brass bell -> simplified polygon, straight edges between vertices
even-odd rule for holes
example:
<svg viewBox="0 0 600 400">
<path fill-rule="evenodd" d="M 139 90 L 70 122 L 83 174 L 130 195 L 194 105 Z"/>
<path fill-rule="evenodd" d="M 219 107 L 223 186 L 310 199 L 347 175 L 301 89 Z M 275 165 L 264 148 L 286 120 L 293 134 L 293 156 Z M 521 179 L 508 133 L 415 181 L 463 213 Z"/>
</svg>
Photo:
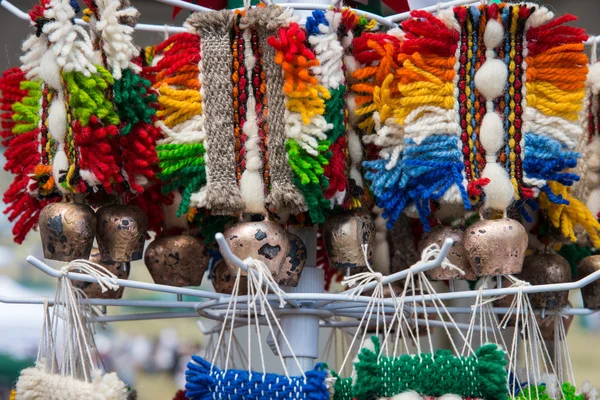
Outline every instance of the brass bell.
<svg viewBox="0 0 600 400">
<path fill-rule="evenodd" d="M 44 207 L 40 214 L 38 223 L 39 227 L 44 255 L 46 259 L 69 262 L 78 259 L 88 259 L 92 250 L 94 237 L 96 229 L 96 216 L 92 208 L 87 205 L 72 203 L 53 203 Z"/>
<path fill-rule="evenodd" d="M 431 231 L 424 234 L 419 244 L 419 251 L 421 252 L 435 242 L 441 248 L 447 238 L 453 239 L 453 244 L 446 257 L 451 263 L 462 270 L 465 274 L 461 275 L 458 271 L 440 267 L 435 268 L 426 272 L 427 276 L 432 280 L 450 280 L 463 279 L 473 281 L 477 279 L 467 257 L 463 242 L 464 232 L 460 229 L 442 225 L 441 224 L 431 229 Z"/>
<path fill-rule="evenodd" d="M 96 234 L 99 249 L 104 260 L 110 260 L 122 262 L 127 262 L 141 259 L 143 255 L 145 237 L 148 225 L 148 220 L 146 215 L 141 208 L 135 206 L 125 205 L 112 205 L 101 207 L 97 212 L 97 230 Z"/>
<path fill-rule="evenodd" d="M 117 290 L 113 290 L 109 289 L 103 292 L 101 286 L 97 283 L 78 281 L 72 281 L 73 285 L 83 291 L 88 298 L 103 299 L 121 299 L 125 288 L 120 286 Z M 130 264 L 112 261 L 102 261 L 100 254 L 99 249 L 94 247 L 92 250 L 89 261 L 93 262 L 102 266 L 115 275 L 119 279 L 128 279 L 130 272 Z"/>
<path fill-rule="evenodd" d="M 243 260 L 249 257 L 256 259 L 265 263 L 274 277 L 278 277 L 290 250 L 290 239 L 286 230 L 277 223 L 266 220 L 262 221 L 248 222 L 240 222 L 225 229 L 224 236 L 232 251 L 237 257 Z M 237 272 L 237 267 L 226 259 L 226 262 L 234 276 Z M 241 273 L 245 275 L 246 271 Z"/>
<path fill-rule="evenodd" d="M 469 262 L 477 276 L 517 274 L 521 272 L 528 244 L 528 236 L 524 227 L 517 221 L 507 218 L 489 220 L 481 220 L 468 227 L 464 234 L 464 245 Z"/>
<path fill-rule="evenodd" d="M 564 283 L 571 281 L 571 270 L 568 261 L 562 257 L 556 254 L 540 254 L 526 257 L 523 266 L 523 272 L 515 277 L 528 282 L 533 285 Z M 535 308 L 559 309 L 568 305 L 568 291 L 551 291 L 553 292 L 535 293 L 529 294 L 531 305 Z"/>
<path fill-rule="evenodd" d="M 147 247 L 144 258 L 145 263 L 155 283 L 179 287 L 190 286 L 199 286 L 201 282 L 208 263 L 208 253 L 201 241 L 193 237 L 186 235 L 173 236 L 163 237 L 156 239 Z"/>
<path fill-rule="evenodd" d="M 295 287 L 299 284 L 300 277 L 306 261 L 307 255 L 307 250 L 305 245 L 301 239 L 297 235 L 288 232 L 290 246 L 289 251 L 286 257 L 283 265 L 278 275 L 274 277 L 276 282 L 282 286 Z"/>
<path fill-rule="evenodd" d="M 325 247 L 331 266 L 335 268 L 354 268 L 367 267 L 367 262 L 371 264 L 375 239 L 375 224 L 370 214 L 363 211 L 355 211 L 357 212 L 343 213 L 329 217 L 325 222 L 323 229 Z M 367 245 L 367 261 L 363 251 L 362 245 Z"/>
<path fill-rule="evenodd" d="M 596 280 L 581 288 L 581 292 L 583 299 L 584 307 L 595 310 L 600 309 L 600 280 Z M 577 271 L 578 278 L 583 278 L 599 270 L 600 270 L 600 255 L 593 255 L 585 258 L 578 264 Z"/>
<path fill-rule="evenodd" d="M 232 274 L 224 259 L 220 259 L 213 265 L 211 273 L 211 281 L 215 292 L 225 294 L 232 294 L 235 282 L 236 275 Z M 240 276 L 240 281 L 238 293 L 240 295 L 246 295 L 248 291 L 247 284 L 247 276 Z"/>
</svg>

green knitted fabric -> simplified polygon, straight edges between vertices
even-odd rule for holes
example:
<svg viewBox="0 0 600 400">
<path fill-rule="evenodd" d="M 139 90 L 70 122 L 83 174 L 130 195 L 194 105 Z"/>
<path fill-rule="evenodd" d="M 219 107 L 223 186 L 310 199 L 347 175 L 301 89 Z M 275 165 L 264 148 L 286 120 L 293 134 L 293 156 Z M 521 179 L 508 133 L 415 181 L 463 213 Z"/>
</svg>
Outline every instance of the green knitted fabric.
<svg viewBox="0 0 600 400">
<path fill-rule="evenodd" d="M 163 183 L 162 191 L 166 194 L 178 189 L 182 190 L 182 199 L 176 215 L 179 216 L 188 212 L 190 201 L 192 194 L 200 190 L 206 183 L 206 178 L 205 163 L 204 159 L 205 149 L 203 143 L 185 143 L 175 144 L 174 143 L 157 145 L 156 148 L 161 172 L 158 176 Z"/>
<path fill-rule="evenodd" d="M 23 81 L 20 86 L 21 89 L 27 91 L 27 95 L 19 102 L 13 104 L 12 109 L 14 112 L 12 118 L 15 124 L 12 130 L 14 134 L 20 134 L 32 131 L 37 128 L 40 120 L 40 116 L 39 112 L 42 93 L 42 81 Z"/>
<path fill-rule="evenodd" d="M 573 279 L 577 279 L 577 267 L 580 262 L 585 258 L 589 256 L 594 255 L 600 254 L 600 250 L 594 250 L 591 248 L 586 246 L 582 246 L 575 243 L 571 243 L 573 244 L 563 245 L 558 252 L 559 255 L 563 257 L 569 262 L 571 269 Z"/>
<path fill-rule="evenodd" d="M 379 338 L 373 336 L 374 351 L 367 348 L 362 349 L 355 364 L 356 380 L 353 390 L 354 397 L 359 400 L 368 400 L 381 397 L 390 397 L 408 391 L 414 391 L 424 396 L 441 396 L 445 394 L 455 394 L 462 397 L 475 397 L 490 400 L 506 400 L 508 394 L 505 353 L 494 344 L 488 344 L 481 347 L 473 355 L 466 357 L 455 356 L 450 350 L 437 350 L 434 354 L 425 353 L 395 357 L 378 356 L 380 349 Z"/>
<path fill-rule="evenodd" d="M 330 145 L 329 141 L 320 141 L 317 149 L 319 153 L 316 157 L 309 154 L 292 139 L 288 139 L 286 142 L 289 164 L 294 174 L 294 182 L 303 195 L 311 221 L 316 224 L 324 223 L 325 217 L 325 211 L 329 209 L 331 204 L 323 195 L 323 191 L 328 187 L 328 183 L 327 179 L 324 175 L 324 166 L 328 164 L 328 160 L 331 158 Z"/>
<path fill-rule="evenodd" d="M 577 394 L 576 391 L 577 393 L 576 387 L 567 382 L 566 382 L 561 385 L 561 390 L 563 394 L 563 399 L 566 400 L 585 400 L 586 396 L 583 394 Z"/>
<path fill-rule="evenodd" d="M 325 103 L 325 110 L 324 117 L 328 124 L 332 124 L 332 128 L 327 131 L 327 135 L 329 143 L 334 143 L 338 138 L 346 133 L 344 109 L 346 105 L 344 96 L 346 91 L 346 85 L 342 85 L 335 89 L 330 89 L 330 93 L 331 97 Z"/>
<path fill-rule="evenodd" d="M 121 120 L 124 124 L 120 131 L 120 135 L 127 135 L 131 131 L 132 127 L 141 122 L 152 124 L 152 120 L 156 112 L 151 106 L 157 99 L 157 95 L 152 91 L 150 82 L 135 73 L 129 69 L 125 69 L 122 73 L 122 78 L 114 82 L 114 101 L 117 112 Z"/>
<path fill-rule="evenodd" d="M 540 385 L 538 386 L 530 386 L 526 387 L 516 396 L 512 397 L 513 400 L 552 400 L 552 398 L 546 391 L 547 389 L 545 385 Z M 585 400 L 586 396 L 583 394 L 577 394 L 576 387 L 566 382 L 561 385 L 561 389 L 563 396 L 563 400 Z"/>
<path fill-rule="evenodd" d="M 334 387 L 334 394 L 332 400 L 353 400 L 352 389 L 352 377 L 342 378 L 335 374 L 336 378 L 337 378 Z"/>
<path fill-rule="evenodd" d="M 120 121 L 112 103 L 106 96 L 106 89 L 115 82 L 112 76 L 107 70 L 100 66 L 96 66 L 98 72 L 87 78 L 82 72 L 69 72 L 63 74 L 63 79 L 66 84 L 69 95 L 69 107 L 72 111 L 74 118 L 80 121 L 83 126 L 87 126 L 91 116 L 96 116 L 105 124 L 118 125 Z"/>
</svg>

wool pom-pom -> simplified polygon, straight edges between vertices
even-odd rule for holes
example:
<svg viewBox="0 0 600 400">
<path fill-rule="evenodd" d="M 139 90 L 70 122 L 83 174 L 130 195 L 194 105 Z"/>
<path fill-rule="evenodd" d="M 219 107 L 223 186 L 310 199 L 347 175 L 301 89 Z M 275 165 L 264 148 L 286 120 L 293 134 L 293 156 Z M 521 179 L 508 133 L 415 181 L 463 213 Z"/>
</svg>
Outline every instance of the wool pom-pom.
<svg viewBox="0 0 600 400">
<path fill-rule="evenodd" d="M 62 84 L 61 73 L 58 65 L 56 61 L 56 57 L 52 50 L 48 49 L 44 54 L 41 59 L 40 64 L 40 69 L 39 73 L 40 77 L 47 85 L 56 90 L 62 90 Z"/>
<path fill-rule="evenodd" d="M 509 176 L 506 170 L 496 163 L 488 162 L 485 167 L 480 177 L 489 179 L 489 183 L 484 186 L 485 199 L 484 208 L 502 211 L 507 209 L 513 200 L 514 194 L 514 190 Z"/>
<path fill-rule="evenodd" d="M 492 111 L 486 113 L 481 123 L 480 136 L 480 141 L 487 154 L 496 154 L 504 145 L 504 132 L 503 121 L 497 113 Z"/>
<path fill-rule="evenodd" d="M 439 400 L 462 400 L 462 397 L 454 394 L 446 394 L 436 399 Z"/>
<path fill-rule="evenodd" d="M 476 73 L 474 81 L 476 87 L 487 100 L 493 100 L 498 97 L 499 97 L 504 93 L 508 76 L 508 69 L 504 62 L 498 59 L 487 59 Z"/>
<path fill-rule="evenodd" d="M 493 49 L 499 46 L 502 42 L 504 38 L 504 27 L 497 19 L 492 19 L 487 22 L 486 27 L 484 33 L 484 44 L 487 49 Z"/>
<path fill-rule="evenodd" d="M 417 393 L 413 391 L 406 391 L 408 392 L 403 392 L 403 393 L 392 396 L 389 400 L 421 400 L 424 398 Z"/>
<path fill-rule="evenodd" d="M 254 170 L 246 169 L 242 174 L 240 181 L 240 188 L 245 204 L 245 211 L 249 213 L 255 213 L 257 214 L 265 212 L 264 204 L 265 200 L 262 177 L 260 170 Z"/>
<path fill-rule="evenodd" d="M 47 120 L 49 132 L 54 140 L 59 143 L 63 143 L 67 129 L 67 122 L 66 107 L 63 94 L 59 92 L 59 94 L 52 102 L 49 109 L 48 120 Z"/>
</svg>

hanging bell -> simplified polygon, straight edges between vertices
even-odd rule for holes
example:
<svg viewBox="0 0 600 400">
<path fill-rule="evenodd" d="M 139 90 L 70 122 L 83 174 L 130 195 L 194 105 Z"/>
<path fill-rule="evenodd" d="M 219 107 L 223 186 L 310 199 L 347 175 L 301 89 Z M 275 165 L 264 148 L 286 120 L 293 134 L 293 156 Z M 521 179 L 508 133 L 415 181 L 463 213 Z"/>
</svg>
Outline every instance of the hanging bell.
<svg viewBox="0 0 600 400">
<path fill-rule="evenodd" d="M 421 252 L 430 245 L 435 243 L 441 248 L 447 238 L 453 239 L 453 244 L 446 257 L 453 265 L 461 269 L 465 273 L 462 276 L 458 271 L 447 268 L 438 267 L 425 272 L 430 280 L 450 280 L 463 279 L 473 281 L 477 279 L 467 257 L 463 242 L 464 233 L 461 229 L 445 226 L 440 224 L 430 230 L 431 231 L 424 234 L 419 244 L 419 251 Z"/>
<path fill-rule="evenodd" d="M 358 268 L 365 267 L 371 263 L 375 241 L 375 224 L 370 214 L 363 211 L 354 211 L 356 212 L 343 213 L 329 217 L 325 222 L 323 229 L 325 247 L 331 266 L 335 268 Z M 367 257 L 363 252 L 363 245 L 367 245 Z"/>
<path fill-rule="evenodd" d="M 145 238 L 148 224 L 148 220 L 146 215 L 141 208 L 135 206 L 125 205 L 111 205 L 102 207 L 97 212 L 97 231 L 96 233 L 98 245 L 103 259 L 124 262 L 134 261 L 142 258 L 143 254 Z"/>
<path fill-rule="evenodd" d="M 125 288 L 120 286 L 117 290 L 108 289 L 103 292 L 101 286 L 97 283 L 78 281 L 72 281 L 73 285 L 83 291 L 88 298 L 103 299 L 121 299 Z M 112 261 L 102 261 L 99 249 L 94 247 L 88 260 L 102 266 L 115 275 L 116 275 L 117 279 L 128 279 L 130 272 L 130 264 Z"/>
<path fill-rule="evenodd" d="M 595 310 L 600 309 L 600 280 L 596 280 L 581 288 L 581 292 L 583 299 L 584 307 Z M 577 268 L 577 276 L 581 279 L 599 270 L 600 270 L 600 255 L 593 255 L 585 258 L 580 262 Z"/>
<path fill-rule="evenodd" d="M 549 342 L 553 342 L 555 339 L 555 319 L 558 318 L 564 319 L 563 320 L 565 331 L 566 335 L 572 323 L 574 316 L 569 314 L 565 319 L 562 315 L 547 315 L 542 320 L 541 315 L 536 315 L 536 319 L 540 329 L 543 339 Z M 570 306 L 570 303 L 567 304 Z"/>
<path fill-rule="evenodd" d="M 278 275 L 274 277 L 277 283 L 282 286 L 295 287 L 298 285 L 302 271 L 304 268 L 307 256 L 307 250 L 305 244 L 297 235 L 288 232 L 290 247 L 287 255 L 284 261 L 284 263 Z"/>
<path fill-rule="evenodd" d="M 464 234 L 464 245 L 469 262 L 477 276 L 517 274 L 521 272 L 528 244 L 528 236 L 524 227 L 517 221 L 507 218 L 488 220 L 481 220 L 468 227 Z"/>
<path fill-rule="evenodd" d="M 243 260 L 249 257 L 256 259 L 265 263 L 275 278 L 279 276 L 283 265 L 290 250 L 290 239 L 286 230 L 277 223 L 266 220 L 262 221 L 248 222 L 239 222 L 224 230 L 224 236 L 232 251 L 237 257 Z M 225 261 L 233 274 L 236 275 L 238 267 L 226 260 Z M 241 273 L 245 275 L 246 271 Z"/>
<path fill-rule="evenodd" d="M 211 273 L 211 281 L 215 292 L 225 294 L 232 294 L 235 282 L 236 275 L 232 274 L 224 259 L 220 259 L 213 265 Z M 247 295 L 247 276 L 240 276 L 240 281 L 238 293 L 240 295 Z"/>
<path fill-rule="evenodd" d="M 194 237 L 186 235 L 176 235 L 156 239 L 147 247 L 144 258 L 145 263 L 155 283 L 179 287 L 192 286 L 198 286 L 200 285 L 208 263 L 208 255 L 202 242 Z"/>
<path fill-rule="evenodd" d="M 96 216 L 92 208 L 87 205 L 72 203 L 53 203 L 44 207 L 41 212 L 39 218 L 39 227 L 44 255 L 46 259 L 69 262 L 78 259 L 88 259 L 92 250 L 93 242 L 96 229 Z"/>
<path fill-rule="evenodd" d="M 564 258 L 556 254 L 540 254 L 526 257 L 523 266 L 523 272 L 515 277 L 528 282 L 533 285 L 564 283 L 571 281 L 571 270 L 568 261 Z M 531 305 L 535 308 L 560 309 L 568 305 L 568 291 L 551 291 L 553 292 L 535 293 L 529 294 Z"/>
</svg>

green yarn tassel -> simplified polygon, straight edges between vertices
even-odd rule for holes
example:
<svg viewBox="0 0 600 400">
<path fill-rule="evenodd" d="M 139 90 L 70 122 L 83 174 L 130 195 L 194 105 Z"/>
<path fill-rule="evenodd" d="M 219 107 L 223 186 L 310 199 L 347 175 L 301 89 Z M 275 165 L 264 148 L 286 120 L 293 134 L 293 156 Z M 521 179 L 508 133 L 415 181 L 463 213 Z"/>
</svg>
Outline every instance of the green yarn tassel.
<svg viewBox="0 0 600 400">
<path fill-rule="evenodd" d="M 156 146 L 161 172 L 157 177 L 165 184 L 162 188 L 163 193 L 169 193 L 176 189 L 182 190 L 182 199 L 177 212 L 177 217 L 188 212 L 192 194 L 200 190 L 206 183 L 206 174 L 204 157 L 205 153 L 204 145 L 200 143 L 182 143 L 180 144 L 164 144 Z"/>
<path fill-rule="evenodd" d="M 42 96 L 42 81 L 25 81 L 21 83 L 20 88 L 27 91 L 27 95 L 19 102 L 13 104 L 12 109 L 14 112 L 12 118 L 15 124 L 12 130 L 14 134 L 21 134 L 32 131 L 38 127 L 40 120 L 39 112 L 41 105 L 40 101 Z"/>
<path fill-rule="evenodd" d="M 427 353 L 394 357 L 379 356 L 380 346 L 379 338 L 373 337 L 374 351 L 363 347 L 358 356 L 359 361 L 355 363 L 356 379 L 353 389 L 353 396 L 359 400 L 368 400 L 381 397 L 390 397 L 408 391 L 414 391 L 424 396 L 441 396 L 445 394 L 453 394 L 463 397 L 475 397 L 490 400 L 505 400 L 508 396 L 505 352 L 501 350 L 494 344 L 487 344 L 476 350 L 475 354 L 467 357 L 455 356 L 450 350 L 437 350 L 435 354 Z"/>
<path fill-rule="evenodd" d="M 294 174 L 294 181 L 296 185 L 302 193 L 306 204 L 308 208 L 308 212 L 312 223 L 319 224 L 324 222 L 326 210 L 331 209 L 331 203 L 324 197 L 323 192 L 328 186 L 328 181 L 324 175 L 324 171 L 323 167 L 327 165 L 332 155 L 329 150 L 330 144 L 328 140 L 319 142 L 318 149 L 319 154 L 316 156 L 310 155 L 292 139 L 286 140 L 289 164 Z"/>
<path fill-rule="evenodd" d="M 332 128 L 327 133 L 329 143 L 334 143 L 338 138 L 346 133 L 344 109 L 346 105 L 344 96 L 346 91 L 346 85 L 342 85 L 335 89 L 331 89 L 330 92 L 331 98 L 325 102 L 325 110 L 324 117 L 328 124 L 332 124 Z"/>
<path fill-rule="evenodd" d="M 80 121 L 83 126 L 87 126 L 91 116 L 96 116 L 105 124 L 114 125 L 118 125 L 120 121 L 119 117 L 115 111 L 112 103 L 106 96 L 106 91 L 110 85 L 114 84 L 114 80 L 111 74 L 107 70 L 100 66 L 96 66 L 98 72 L 87 78 L 82 72 L 72 72 L 64 73 L 63 78 L 66 84 L 69 95 L 69 106 L 72 111 L 75 118 Z"/>
<path fill-rule="evenodd" d="M 150 82 L 135 73 L 130 69 L 125 69 L 122 73 L 122 78 L 116 81 L 113 86 L 114 94 L 114 101 L 117 112 L 120 119 L 124 124 L 121 129 L 120 134 L 125 135 L 129 134 L 133 126 L 141 122 L 152 124 L 152 120 L 156 113 L 155 109 L 151 107 L 151 104 L 157 101 L 157 95 L 152 91 Z"/>
<path fill-rule="evenodd" d="M 540 385 L 538 386 L 530 386 L 526 387 L 516 396 L 512 397 L 513 400 L 552 400 L 552 397 L 546 392 L 547 388 L 545 385 Z M 583 394 L 576 394 L 576 387 L 567 382 L 566 382 L 561 385 L 562 397 L 563 400 L 585 400 L 586 396 Z"/>
</svg>

